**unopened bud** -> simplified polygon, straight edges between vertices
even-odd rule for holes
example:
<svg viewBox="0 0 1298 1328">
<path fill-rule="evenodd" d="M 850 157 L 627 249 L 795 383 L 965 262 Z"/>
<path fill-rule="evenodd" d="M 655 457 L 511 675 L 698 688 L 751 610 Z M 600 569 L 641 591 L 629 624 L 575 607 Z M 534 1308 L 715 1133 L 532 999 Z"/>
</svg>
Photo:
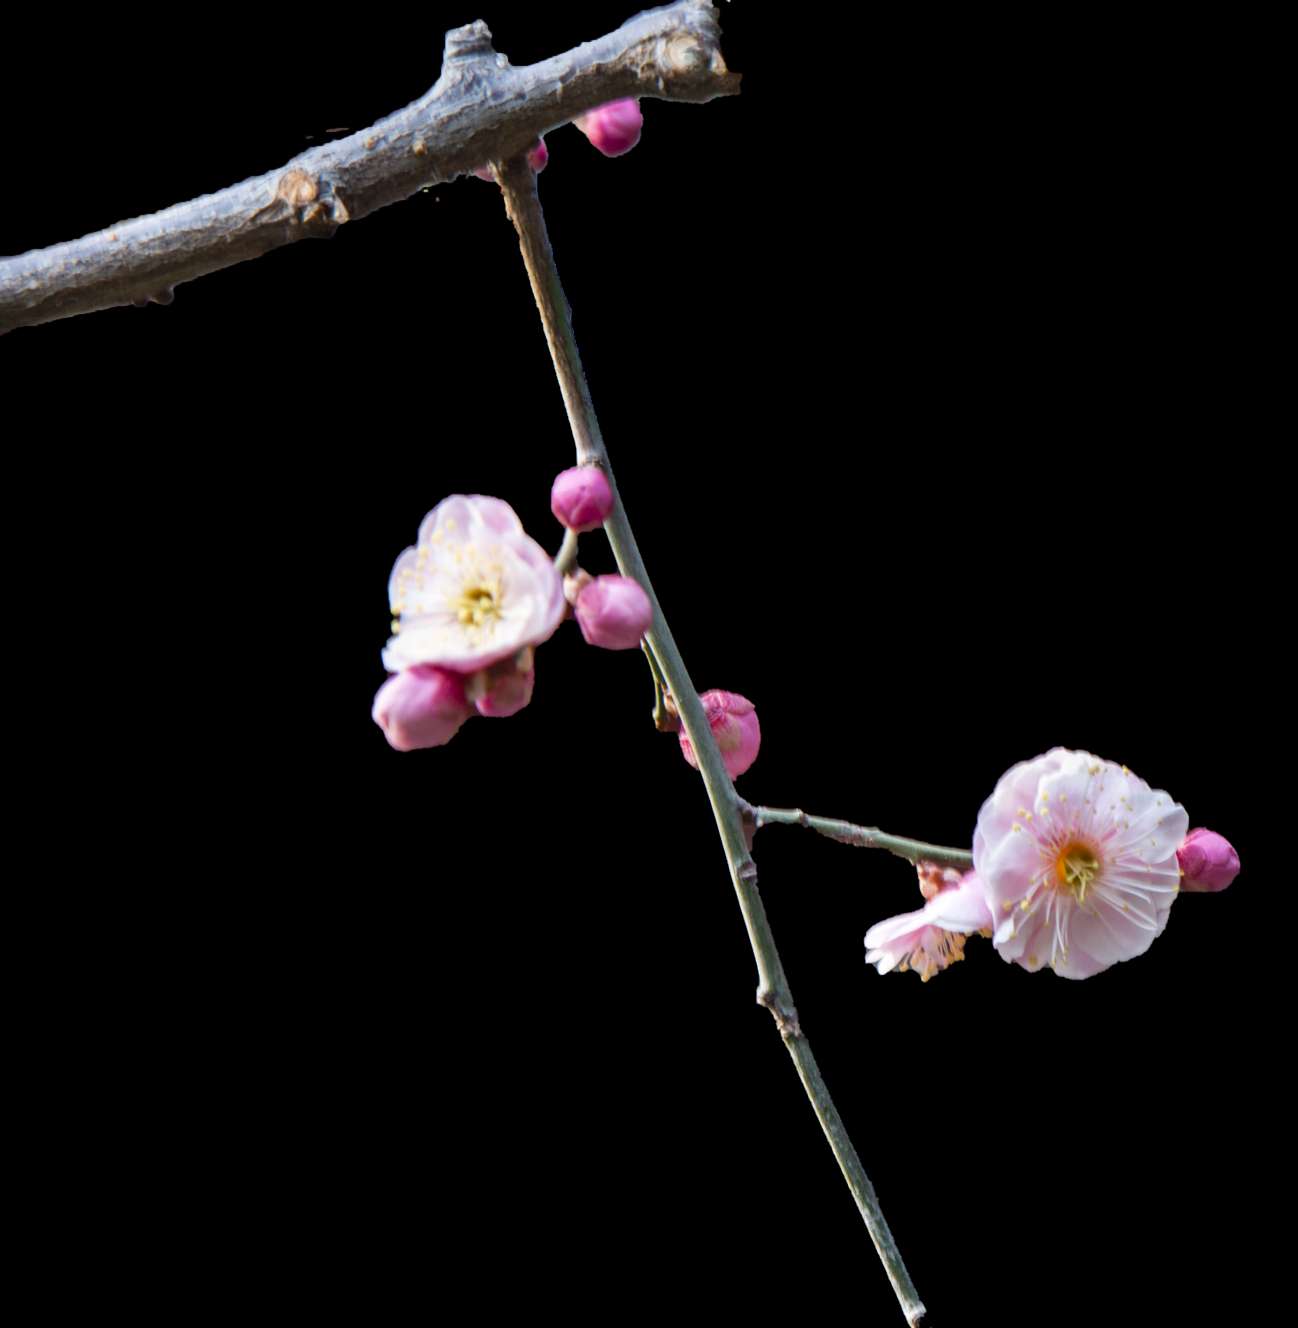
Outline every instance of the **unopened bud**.
<svg viewBox="0 0 1298 1328">
<path fill-rule="evenodd" d="M 1236 850 L 1223 836 L 1204 828 L 1192 829 L 1177 850 L 1178 863 L 1182 872 L 1181 889 L 1193 892 L 1214 892 L 1223 890 L 1232 883 L 1240 869 L 1240 861 Z"/>
<path fill-rule="evenodd" d="M 629 98 L 608 103 L 580 116 L 573 122 L 602 154 L 612 158 L 626 153 L 639 142 L 643 120 L 637 99 Z"/>
<path fill-rule="evenodd" d="M 594 579 L 580 591 L 574 606 L 574 613 L 584 638 L 589 644 L 607 649 L 634 649 L 652 624 L 652 606 L 646 593 L 638 583 L 628 578 L 615 575 L 604 575 Z"/>
<path fill-rule="evenodd" d="M 608 479 L 602 470 L 593 466 L 578 466 L 562 471 L 554 481 L 551 494 L 551 509 L 556 518 L 566 527 L 576 533 L 583 533 L 599 528 L 613 508 L 613 495 Z"/>
<path fill-rule="evenodd" d="M 532 697 L 535 677 L 534 666 L 535 650 L 529 645 L 513 655 L 469 676 L 465 684 L 465 693 L 467 700 L 481 716 L 491 718 L 509 717 L 519 712 L 528 705 Z"/>
<path fill-rule="evenodd" d="M 760 729 L 754 705 L 741 695 L 714 689 L 700 696 L 714 738 L 721 753 L 726 768 L 732 779 L 748 770 L 756 759 L 760 745 Z M 698 768 L 692 744 L 683 729 L 679 735 L 682 753 L 689 764 Z"/>
<path fill-rule="evenodd" d="M 449 670 L 422 664 L 390 676 L 376 694 L 372 712 L 373 719 L 383 730 L 389 744 L 399 752 L 444 745 L 451 739 L 471 713 L 465 694 L 463 677 Z"/>
<path fill-rule="evenodd" d="M 536 671 L 532 669 L 525 673 L 511 672 L 488 678 L 488 670 L 473 676 L 466 689 L 466 693 L 474 705 L 479 715 L 491 718 L 512 716 L 527 706 L 532 698 Z"/>
</svg>

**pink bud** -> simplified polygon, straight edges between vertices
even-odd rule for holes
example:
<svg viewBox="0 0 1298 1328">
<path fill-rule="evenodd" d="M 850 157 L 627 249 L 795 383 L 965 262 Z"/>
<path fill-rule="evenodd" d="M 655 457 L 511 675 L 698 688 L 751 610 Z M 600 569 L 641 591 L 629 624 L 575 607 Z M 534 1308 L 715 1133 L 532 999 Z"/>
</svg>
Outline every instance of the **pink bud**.
<svg viewBox="0 0 1298 1328">
<path fill-rule="evenodd" d="M 1178 849 L 1176 854 L 1182 874 L 1181 888 L 1186 891 L 1199 892 L 1214 892 L 1223 890 L 1232 883 L 1240 869 L 1240 861 L 1236 850 L 1223 836 L 1204 828 L 1192 829 Z"/>
<path fill-rule="evenodd" d="M 748 770 L 756 759 L 760 745 L 760 729 L 754 705 L 741 695 L 715 689 L 700 695 L 713 735 L 732 780 Z M 697 761 L 688 736 L 683 729 L 679 735 L 682 753 L 689 764 L 697 768 Z"/>
<path fill-rule="evenodd" d="M 556 518 L 567 528 L 577 533 L 584 533 L 598 528 L 613 509 L 613 496 L 609 481 L 601 469 L 591 466 L 568 468 L 557 476 L 552 486 L 551 509 Z"/>
<path fill-rule="evenodd" d="M 574 123 L 600 152 L 609 157 L 619 156 L 627 152 L 637 144 L 640 138 L 643 120 L 637 99 L 621 99 L 601 106 L 577 118 Z"/>
<path fill-rule="evenodd" d="M 373 719 L 383 730 L 389 744 L 399 752 L 444 745 L 450 740 L 469 716 L 470 710 L 466 701 L 463 677 L 452 671 L 429 665 L 419 665 L 402 671 L 388 678 L 376 695 L 372 712 Z"/>
<path fill-rule="evenodd" d="M 483 717 L 511 717 L 527 706 L 532 698 L 536 671 L 532 667 L 533 652 L 529 647 L 516 657 L 474 674 L 468 681 L 465 689 L 467 698 Z"/>
<path fill-rule="evenodd" d="M 528 152 L 528 160 L 534 172 L 539 174 L 548 163 L 548 149 L 542 136 Z M 495 182 L 491 167 L 487 165 L 474 169 L 473 174 L 479 178 L 489 182 Z"/>
<path fill-rule="evenodd" d="M 580 591 L 574 607 L 574 613 L 584 638 L 589 644 L 607 649 L 634 649 L 652 624 L 652 607 L 646 593 L 638 583 L 631 579 L 615 575 L 598 576 Z"/>
</svg>

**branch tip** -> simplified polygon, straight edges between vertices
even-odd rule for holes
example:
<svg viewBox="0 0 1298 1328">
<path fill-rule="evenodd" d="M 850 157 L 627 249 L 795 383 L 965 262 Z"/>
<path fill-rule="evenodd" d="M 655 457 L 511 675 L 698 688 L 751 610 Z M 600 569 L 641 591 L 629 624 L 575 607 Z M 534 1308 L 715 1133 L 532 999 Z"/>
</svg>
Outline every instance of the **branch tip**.
<svg viewBox="0 0 1298 1328">
<path fill-rule="evenodd" d="M 443 63 L 490 58 L 496 55 L 493 44 L 491 31 L 483 20 L 477 20 L 466 25 L 448 31 L 445 35 Z"/>
</svg>

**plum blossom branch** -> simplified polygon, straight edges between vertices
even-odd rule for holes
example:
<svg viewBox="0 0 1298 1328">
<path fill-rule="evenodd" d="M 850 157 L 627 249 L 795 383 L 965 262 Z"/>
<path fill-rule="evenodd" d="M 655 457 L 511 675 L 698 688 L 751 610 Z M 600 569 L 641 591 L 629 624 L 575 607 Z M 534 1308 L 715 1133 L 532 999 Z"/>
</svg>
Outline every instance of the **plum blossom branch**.
<svg viewBox="0 0 1298 1328">
<path fill-rule="evenodd" d="M 570 309 L 557 272 L 532 169 L 522 154 L 492 164 L 509 214 L 518 232 L 522 254 L 552 356 L 581 465 L 599 466 L 608 478 L 615 502 L 603 525 L 621 573 L 639 583 L 649 597 L 653 613 L 646 654 L 658 663 L 655 673 L 667 687 L 693 750 L 711 805 L 758 970 L 757 1002 L 770 1011 L 876 1248 L 909 1325 L 917 1324 L 925 1311 L 879 1205 L 878 1199 L 831 1097 L 802 1028 L 757 885 L 757 871 L 751 857 L 743 803 L 736 792 L 715 741 L 704 707 L 691 681 L 649 579 L 611 470 L 573 332 Z"/>
<path fill-rule="evenodd" d="M 916 840 L 888 834 L 876 828 L 859 826 L 845 821 L 810 815 L 799 809 L 780 809 L 745 805 L 745 811 L 752 819 L 755 830 L 769 824 L 795 825 L 803 827 L 840 842 L 856 846 L 884 849 L 914 864 L 925 862 L 969 870 L 973 863 L 973 854 L 967 850 L 931 844 Z"/>
<path fill-rule="evenodd" d="M 646 97 L 699 103 L 737 91 L 739 79 L 720 62 L 716 18 L 708 0 L 680 0 L 674 4 L 638 15 L 613 32 L 535 65 L 516 68 L 492 49 L 488 27 L 481 21 L 447 32 L 441 76 L 428 92 L 405 108 L 348 137 L 317 146 L 275 170 L 148 216 L 131 219 L 84 237 L 0 261 L 0 333 L 115 306 L 170 303 L 175 285 L 254 258 L 299 239 L 331 236 L 339 226 L 534 144 L 540 134 L 614 99 Z"/>
</svg>

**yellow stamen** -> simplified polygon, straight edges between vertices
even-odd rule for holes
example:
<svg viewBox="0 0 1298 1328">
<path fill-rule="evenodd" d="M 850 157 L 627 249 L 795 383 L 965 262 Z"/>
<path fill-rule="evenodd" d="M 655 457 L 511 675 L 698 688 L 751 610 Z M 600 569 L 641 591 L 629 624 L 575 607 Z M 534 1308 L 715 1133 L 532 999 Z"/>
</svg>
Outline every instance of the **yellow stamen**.
<svg viewBox="0 0 1298 1328">
<path fill-rule="evenodd" d="M 899 963 L 899 971 L 913 970 L 919 973 L 922 981 L 926 983 L 937 972 L 953 963 L 963 960 L 966 936 L 936 928 L 938 932 L 936 940 L 930 938 L 916 947 Z"/>
<path fill-rule="evenodd" d="M 481 627 L 493 619 L 499 617 L 500 609 L 496 593 L 492 588 L 480 584 L 467 587 L 462 593 L 456 606 L 458 619 L 461 624 Z"/>
<path fill-rule="evenodd" d="M 1101 864 L 1093 849 L 1084 843 L 1074 841 L 1067 844 L 1060 852 L 1056 861 L 1056 873 L 1061 886 L 1071 892 L 1080 904 L 1085 902 L 1086 893 L 1099 873 Z"/>
</svg>

